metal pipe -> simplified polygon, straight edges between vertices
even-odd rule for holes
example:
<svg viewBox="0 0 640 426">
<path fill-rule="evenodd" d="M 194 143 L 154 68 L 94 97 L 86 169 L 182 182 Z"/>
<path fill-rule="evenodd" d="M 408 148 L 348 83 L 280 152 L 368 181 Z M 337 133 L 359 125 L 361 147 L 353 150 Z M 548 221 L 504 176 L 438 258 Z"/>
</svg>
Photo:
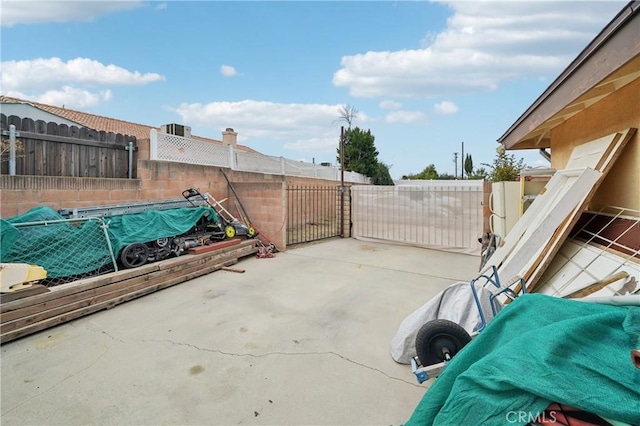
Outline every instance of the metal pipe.
<svg viewBox="0 0 640 426">
<path fill-rule="evenodd" d="M 545 148 L 540 148 L 539 151 L 540 155 L 548 161 L 551 162 L 551 154 L 548 152 L 547 152 Z"/>
<path fill-rule="evenodd" d="M 132 172 L 133 174 L 133 153 L 134 149 L 132 141 L 129 141 L 127 149 L 128 149 L 128 177 L 129 179 L 133 179 Z"/>
<path fill-rule="evenodd" d="M 16 175 L 16 128 L 13 124 L 9 126 L 10 149 L 9 158 L 9 173 L 12 177 Z"/>
<path fill-rule="evenodd" d="M 341 174 L 340 197 L 340 237 L 344 238 L 344 194 L 345 190 L 344 185 L 344 166 L 345 156 L 344 151 L 345 147 L 344 138 L 344 126 L 341 126 L 340 145 L 340 164 Z"/>
</svg>

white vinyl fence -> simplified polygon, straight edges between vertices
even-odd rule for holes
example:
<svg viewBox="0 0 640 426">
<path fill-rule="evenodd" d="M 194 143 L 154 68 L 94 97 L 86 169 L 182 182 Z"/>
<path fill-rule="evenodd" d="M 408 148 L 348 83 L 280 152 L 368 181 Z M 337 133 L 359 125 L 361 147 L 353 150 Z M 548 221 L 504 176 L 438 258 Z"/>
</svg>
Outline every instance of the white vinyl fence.
<svg viewBox="0 0 640 426">
<path fill-rule="evenodd" d="M 215 166 L 229 168 L 233 170 L 292 176 L 307 177 L 340 181 L 340 167 L 330 166 L 325 166 L 255 153 L 242 151 L 232 146 L 226 146 L 191 138 L 162 133 L 152 128 L 150 134 L 150 160 L 170 161 L 201 165 Z M 357 183 L 370 183 L 369 178 L 359 173 L 344 171 L 344 182 Z"/>
<path fill-rule="evenodd" d="M 405 181 L 397 182 L 396 186 L 370 186 L 356 185 L 351 187 L 352 201 L 352 235 L 357 238 L 385 240 L 472 254 L 480 254 L 481 245 L 478 241 L 483 229 L 483 181 Z"/>
</svg>

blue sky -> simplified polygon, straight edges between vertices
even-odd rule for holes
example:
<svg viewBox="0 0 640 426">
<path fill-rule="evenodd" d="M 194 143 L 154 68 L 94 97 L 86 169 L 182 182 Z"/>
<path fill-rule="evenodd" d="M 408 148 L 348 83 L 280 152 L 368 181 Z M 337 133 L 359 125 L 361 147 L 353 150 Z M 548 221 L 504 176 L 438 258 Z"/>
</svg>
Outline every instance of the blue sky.
<svg viewBox="0 0 640 426">
<path fill-rule="evenodd" d="M 193 134 L 218 139 L 228 126 L 238 131 L 239 142 L 266 154 L 300 160 L 335 163 L 340 124 L 336 122 L 340 105 L 349 105 L 360 111 L 354 125 L 372 130 L 380 160 L 391 165 L 392 178 L 419 171 L 432 162 L 440 172 L 454 173 L 454 152 L 460 153 L 462 143 L 477 165 L 493 162 L 497 140 L 627 2 L 563 1 L 494 1 L 399 1 L 250 2 L 197 1 L 193 2 L 1 1 L 1 93 L 8 95 L 154 126 L 175 122 L 191 126 Z M 514 151 L 531 167 L 548 165 L 536 151 Z"/>
</svg>

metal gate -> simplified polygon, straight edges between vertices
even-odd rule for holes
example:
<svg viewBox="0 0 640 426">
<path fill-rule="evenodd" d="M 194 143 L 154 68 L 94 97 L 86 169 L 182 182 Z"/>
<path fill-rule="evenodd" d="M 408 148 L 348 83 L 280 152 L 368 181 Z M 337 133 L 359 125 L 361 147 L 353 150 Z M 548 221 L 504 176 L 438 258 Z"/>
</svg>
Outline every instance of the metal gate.
<svg viewBox="0 0 640 426">
<path fill-rule="evenodd" d="M 482 234 L 483 226 L 483 188 L 482 181 L 422 181 L 409 185 L 385 186 L 351 186 L 352 208 L 353 236 L 393 241 L 475 254 L 479 254 L 481 247 L 477 240 Z"/>
<path fill-rule="evenodd" d="M 340 186 L 287 186 L 287 245 L 291 245 L 319 240 L 340 235 Z"/>
</svg>

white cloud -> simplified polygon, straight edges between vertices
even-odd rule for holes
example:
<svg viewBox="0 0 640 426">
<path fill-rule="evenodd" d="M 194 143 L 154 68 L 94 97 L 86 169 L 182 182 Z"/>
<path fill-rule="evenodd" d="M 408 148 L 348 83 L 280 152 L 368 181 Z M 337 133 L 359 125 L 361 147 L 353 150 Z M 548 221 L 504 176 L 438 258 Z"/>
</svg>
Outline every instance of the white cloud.
<svg viewBox="0 0 640 426">
<path fill-rule="evenodd" d="M 379 103 L 379 107 L 384 110 L 396 110 L 402 108 L 402 104 L 396 101 L 390 100 L 384 100 Z"/>
<path fill-rule="evenodd" d="M 145 2 L 139 1 L 2 1 L 2 6 L 0 10 L 0 22 L 3 27 L 9 27 L 20 24 L 63 23 L 63 22 L 80 21 L 90 22 L 101 16 L 122 11 L 126 11 L 145 6 Z"/>
<path fill-rule="evenodd" d="M 17 91 L 10 91 L 5 94 L 8 96 L 19 98 L 41 103 L 60 106 L 64 106 L 68 108 L 76 108 L 80 109 L 93 107 L 101 103 L 112 99 L 112 93 L 109 89 L 96 92 L 91 92 L 86 90 L 65 86 L 58 90 L 49 90 L 39 95 L 34 96 L 25 94 Z"/>
<path fill-rule="evenodd" d="M 437 114 L 453 114 L 458 112 L 459 111 L 459 107 L 454 103 L 450 101 L 442 101 L 442 102 L 435 104 L 434 108 Z"/>
<path fill-rule="evenodd" d="M 238 75 L 238 73 L 236 69 L 232 66 L 227 65 L 223 65 L 220 67 L 220 71 L 222 75 L 228 77 L 232 77 Z"/>
<path fill-rule="evenodd" d="M 49 90 L 64 85 L 141 85 L 164 80 L 162 75 L 155 73 L 141 73 L 137 71 L 131 71 L 115 65 L 105 65 L 97 61 L 86 58 L 77 58 L 64 62 L 59 58 L 40 58 L 32 60 L 14 61 L 5 61 L 1 63 L 2 71 L 1 82 L 4 91 L 20 91 L 27 90 L 34 91 Z"/>
<path fill-rule="evenodd" d="M 284 148 L 290 150 L 299 150 L 320 152 L 324 152 L 329 153 L 336 152 L 336 148 L 338 145 L 339 139 L 339 135 L 338 137 L 318 138 L 299 139 L 294 142 L 288 142 L 283 145 Z"/>
<path fill-rule="evenodd" d="M 386 115 L 385 121 L 389 123 L 406 123 L 404 124 L 412 123 L 420 121 L 424 119 L 424 113 L 417 111 L 411 111 L 397 110 L 399 111 L 394 111 Z"/>
<path fill-rule="evenodd" d="M 156 7 L 157 10 L 166 10 L 168 8 L 168 4 L 166 3 L 159 3 Z"/>
<path fill-rule="evenodd" d="M 341 58 L 341 69 L 334 74 L 333 85 L 349 88 L 350 95 L 358 97 L 418 97 L 423 98 L 494 90 L 505 80 L 521 78 L 549 78 L 561 71 L 575 56 L 623 6 L 624 2 L 589 2 L 587 6 L 579 6 L 574 2 L 528 2 L 502 1 L 498 2 L 474 1 L 445 2 L 454 13 L 447 21 L 447 27 L 436 35 L 428 33 L 422 41 L 422 48 L 393 51 L 371 51 Z"/>
<path fill-rule="evenodd" d="M 342 105 L 310 104 L 289 104 L 250 100 L 244 100 L 237 102 L 214 102 L 206 104 L 192 103 L 183 103 L 173 110 L 181 117 L 181 122 L 194 126 L 201 126 L 211 128 L 217 131 L 229 127 L 234 128 L 239 134 L 249 139 L 271 139 L 287 141 L 286 148 L 300 150 L 327 150 L 330 145 L 334 150 L 339 136 L 338 110 Z M 354 123 L 372 121 L 365 113 L 359 112 Z"/>
</svg>

